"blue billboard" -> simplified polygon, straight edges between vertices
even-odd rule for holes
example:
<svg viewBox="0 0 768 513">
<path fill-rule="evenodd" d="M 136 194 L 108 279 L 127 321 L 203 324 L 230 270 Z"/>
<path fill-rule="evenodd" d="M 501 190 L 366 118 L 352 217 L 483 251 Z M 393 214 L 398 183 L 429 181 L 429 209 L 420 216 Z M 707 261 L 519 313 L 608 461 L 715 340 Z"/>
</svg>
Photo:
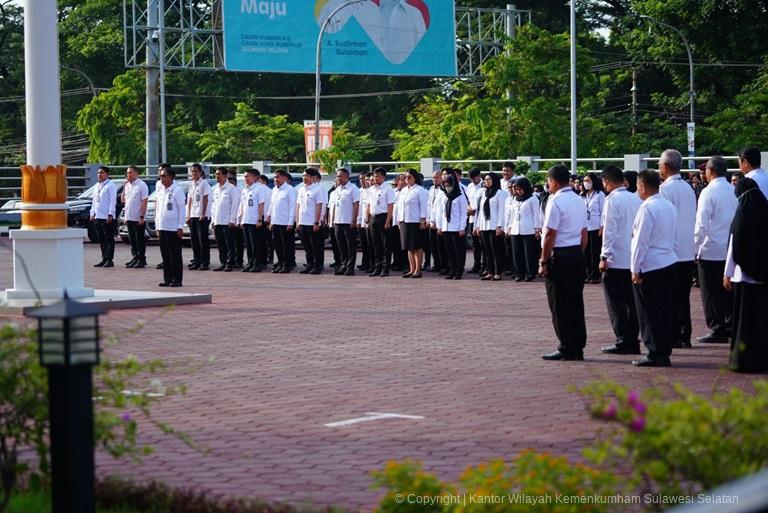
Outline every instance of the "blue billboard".
<svg viewBox="0 0 768 513">
<path fill-rule="evenodd" d="M 252 0 L 223 0 L 223 16 L 225 69 L 232 71 L 314 73 L 317 40 L 321 26 L 336 9 L 345 4 L 327 26 L 323 40 L 322 73 L 421 76 L 456 76 L 455 9 L 453 0 L 363 0 L 353 3 L 349 0 L 294 0 L 274 1 Z"/>
</svg>

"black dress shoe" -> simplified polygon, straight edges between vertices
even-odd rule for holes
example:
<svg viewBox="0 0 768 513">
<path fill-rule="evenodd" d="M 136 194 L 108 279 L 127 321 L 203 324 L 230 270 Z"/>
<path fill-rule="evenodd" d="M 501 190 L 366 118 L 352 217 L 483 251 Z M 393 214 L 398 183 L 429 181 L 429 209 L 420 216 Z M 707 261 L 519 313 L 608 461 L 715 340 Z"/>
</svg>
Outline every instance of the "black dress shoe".
<svg viewBox="0 0 768 513">
<path fill-rule="evenodd" d="M 339 269 L 333 272 L 335 273 L 332 273 L 336 276 L 340 276 L 345 274 L 345 271 L 343 269 Z"/>
<path fill-rule="evenodd" d="M 375 269 L 371 272 L 370 272 L 368 276 L 371 277 L 375 277 L 380 276 L 381 272 L 381 270 L 377 269 Z"/>
<path fill-rule="evenodd" d="M 170 285 L 170 283 L 166 282 L 162 282 L 157 285 L 160 287 L 169 287 Z"/>
<path fill-rule="evenodd" d="M 114 267 L 114 264 L 112 260 L 107 260 L 103 265 L 103 267 L 107 268 L 111 268 Z"/>
<path fill-rule="evenodd" d="M 265 267 L 257 265 L 248 270 L 250 271 L 248 272 L 255 273 L 260 273 L 264 271 L 265 269 Z"/>
<path fill-rule="evenodd" d="M 388 270 L 384 270 L 380 273 L 379 277 L 386 277 L 390 276 L 390 271 Z"/>
<path fill-rule="evenodd" d="M 344 272 L 345 277 L 346 276 L 353 276 L 355 275 L 355 271 L 351 269 Z"/>
<path fill-rule="evenodd" d="M 534 281 L 534 277 L 526 277 L 524 280 L 524 282 L 532 282 Z"/>
<path fill-rule="evenodd" d="M 452 278 L 455 280 L 461 280 L 462 278 L 462 274 L 457 274 Z"/>
<path fill-rule="evenodd" d="M 196 264 L 194 265 L 192 265 L 188 266 L 188 270 L 195 271 L 193 270 L 198 270 L 200 269 L 200 265 Z"/>
<path fill-rule="evenodd" d="M 312 271 L 311 270 L 310 268 L 306 268 L 301 271 L 299 271 L 299 274 L 308 274 Z"/>
<path fill-rule="evenodd" d="M 156 269 L 163 269 L 164 267 L 164 263 L 162 262 L 156 265 Z"/>
<path fill-rule="evenodd" d="M 320 268 L 316 268 L 316 269 L 311 270 L 309 274 L 313 275 L 317 275 L 322 274 L 322 270 Z"/>
<path fill-rule="evenodd" d="M 419 274 L 414 274 L 409 277 L 412 279 L 421 279 L 422 277 L 422 273 L 417 273 Z"/>
<path fill-rule="evenodd" d="M 206 271 L 210 270 L 210 266 L 206 264 L 202 264 L 199 268 L 198 270 L 201 271 Z"/>
<path fill-rule="evenodd" d="M 476 274 L 480 272 L 479 268 L 473 268 L 466 272 L 468 272 L 468 274 Z"/>
<path fill-rule="evenodd" d="M 145 268 L 147 264 L 146 263 L 145 261 L 138 261 L 131 267 L 136 268 Z"/>
<path fill-rule="evenodd" d="M 291 273 L 292 269 L 289 265 L 288 267 L 281 267 L 278 273 L 282 274 L 286 274 Z"/>
<path fill-rule="evenodd" d="M 638 360 L 633 361 L 632 365 L 639 367 L 670 367 L 671 363 L 669 358 L 656 359 L 652 359 L 646 356 L 644 356 Z"/>
<path fill-rule="evenodd" d="M 514 282 L 523 282 L 524 280 L 524 278 L 518 276 L 514 278 Z"/>
<path fill-rule="evenodd" d="M 555 351 L 550 353 L 542 355 L 542 359 L 550 361 L 583 361 L 583 352 L 575 353 L 564 353 L 560 351 Z"/>
<path fill-rule="evenodd" d="M 444 279 L 449 280 L 451 280 L 455 278 L 455 274 L 451 273 L 448 273 L 445 277 Z"/>
<path fill-rule="evenodd" d="M 229 266 L 225 266 L 223 270 L 225 272 L 231 272 L 233 271 L 233 267 Z"/>
<path fill-rule="evenodd" d="M 226 268 L 225 264 L 220 266 L 213 269 L 214 272 L 221 272 L 225 270 Z"/>
<path fill-rule="evenodd" d="M 672 343 L 670 347 L 679 349 L 683 348 L 692 348 L 692 344 L 691 344 L 690 340 L 679 340 Z"/>
<path fill-rule="evenodd" d="M 601 352 L 608 354 L 615 354 L 626 355 L 630 354 L 635 355 L 641 354 L 640 348 L 623 344 L 615 344 L 610 346 L 601 347 Z"/>
<path fill-rule="evenodd" d="M 195 263 L 197 262 L 192 262 L 187 265 L 187 269 L 192 270 L 193 270 L 194 267 L 199 267 L 199 264 Z"/>
<path fill-rule="evenodd" d="M 103 260 L 93 266 L 94 267 L 104 267 L 106 260 Z"/>
<path fill-rule="evenodd" d="M 444 276 L 450 273 L 449 272 L 449 271 L 444 269 L 438 272 L 438 275 Z"/>
<path fill-rule="evenodd" d="M 710 333 L 712 334 L 696 338 L 698 343 L 709 344 L 726 344 L 730 342 L 727 336 L 719 335 Z"/>
<path fill-rule="evenodd" d="M 130 261 L 124 264 L 126 268 L 130 268 L 134 267 L 138 260 L 134 259 Z"/>
<path fill-rule="evenodd" d="M 172 282 L 169 286 L 173 288 L 182 287 L 182 283 L 178 282 Z"/>
</svg>

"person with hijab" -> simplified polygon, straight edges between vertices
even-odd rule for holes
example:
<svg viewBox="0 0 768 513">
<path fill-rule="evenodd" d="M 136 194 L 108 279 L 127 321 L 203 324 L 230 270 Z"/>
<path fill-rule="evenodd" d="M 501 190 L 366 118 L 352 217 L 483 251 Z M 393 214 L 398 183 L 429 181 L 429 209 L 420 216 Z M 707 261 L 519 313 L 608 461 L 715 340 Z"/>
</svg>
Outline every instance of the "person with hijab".
<svg viewBox="0 0 768 513">
<path fill-rule="evenodd" d="M 489 173 L 484 176 L 485 188 L 484 193 L 480 198 L 475 231 L 483 237 L 483 248 L 486 253 L 487 267 L 485 273 L 481 274 L 481 279 L 486 280 L 500 281 L 504 272 L 505 256 L 505 249 L 503 239 L 506 201 L 508 196 L 507 192 L 501 189 L 501 179 L 496 173 Z"/>
<path fill-rule="evenodd" d="M 409 270 L 403 274 L 403 278 L 422 278 L 423 251 L 427 242 L 428 194 L 427 190 L 422 187 L 423 175 L 410 168 L 406 173 L 406 186 L 401 192 L 401 201 L 398 211 L 398 220 L 400 231 L 402 248 L 408 252 Z"/>
<path fill-rule="evenodd" d="M 730 370 L 737 372 L 761 372 L 768 371 L 768 328 L 763 317 L 768 299 L 768 220 L 768 200 L 755 180 L 748 177 L 740 180 L 735 188 L 738 199 L 738 206 L 732 223 L 723 284 L 726 289 L 733 291 L 734 309 L 730 357 Z"/>
<path fill-rule="evenodd" d="M 533 281 L 537 270 L 537 260 L 539 256 L 539 242 L 542 224 L 540 203 L 538 199 L 533 193 L 533 189 L 528 178 L 520 177 L 513 182 L 514 195 L 507 200 L 507 233 L 511 238 L 513 251 L 514 273 L 514 281 L 519 282 L 524 281 L 528 282 Z"/>
<path fill-rule="evenodd" d="M 587 274 L 585 283 L 592 284 L 599 284 L 601 281 L 601 274 L 599 269 L 600 255 L 602 244 L 602 213 L 604 208 L 605 196 L 602 186 L 602 182 L 594 172 L 590 172 L 584 177 L 582 194 L 587 208 L 587 224 L 588 236 L 585 254 L 587 265 Z"/>
<path fill-rule="evenodd" d="M 448 272 L 444 279 L 461 279 L 464 271 L 464 255 L 466 254 L 465 227 L 467 216 L 468 203 L 466 195 L 462 190 L 455 175 L 451 173 L 444 178 L 441 190 L 445 197 L 441 204 L 441 210 L 438 214 L 437 221 L 438 235 L 443 237 L 445 242 Z"/>
</svg>

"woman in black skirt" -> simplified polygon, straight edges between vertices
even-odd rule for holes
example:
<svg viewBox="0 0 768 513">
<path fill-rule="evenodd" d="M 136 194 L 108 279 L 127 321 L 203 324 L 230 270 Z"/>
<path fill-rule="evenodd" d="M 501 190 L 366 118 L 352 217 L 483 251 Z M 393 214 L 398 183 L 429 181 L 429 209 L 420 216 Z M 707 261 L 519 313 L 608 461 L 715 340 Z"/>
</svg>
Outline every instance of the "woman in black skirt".
<svg viewBox="0 0 768 513">
<path fill-rule="evenodd" d="M 409 169 L 406 173 L 406 186 L 400 192 L 401 197 L 400 204 L 403 208 L 398 208 L 398 217 L 397 221 L 400 229 L 401 243 L 403 250 L 407 251 L 409 266 L 409 270 L 403 274 L 403 278 L 422 278 L 421 269 L 423 258 L 423 251 L 426 244 L 427 231 L 426 220 L 428 216 L 428 191 L 421 186 L 422 182 L 421 175 L 413 169 Z"/>
<path fill-rule="evenodd" d="M 483 248 L 486 254 L 487 268 L 481 279 L 486 280 L 500 281 L 504 272 L 505 251 L 503 238 L 507 197 L 508 193 L 501 189 L 500 177 L 494 173 L 485 174 L 485 190 L 480 200 L 475 229 L 476 234 L 482 235 L 483 241 Z"/>
</svg>

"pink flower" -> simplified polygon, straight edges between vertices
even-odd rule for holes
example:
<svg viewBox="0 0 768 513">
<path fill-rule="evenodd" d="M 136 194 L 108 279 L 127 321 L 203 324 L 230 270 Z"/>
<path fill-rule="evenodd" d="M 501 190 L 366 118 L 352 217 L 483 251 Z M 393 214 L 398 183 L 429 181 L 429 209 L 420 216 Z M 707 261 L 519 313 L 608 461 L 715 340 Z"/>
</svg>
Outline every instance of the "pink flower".
<svg viewBox="0 0 768 513">
<path fill-rule="evenodd" d="M 131 419 L 131 415 L 128 413 L 124 413 L 121 417 L 124 422 L 129 422 L 133 419 Z"/>
<path fill-rule="evenodd" d="M 629 424 L 629 429 L 633 432 L 637 433 L 643 431 L 645 427 L 646 422 L 644 417 L 635 417 Z"/>
<path fill-rule="evenodd" d="M 636 403 L 640 402 L 640 396 L 639 392 L 633 390 L 629 392 L 627 396 L 627 400 L 630 404 L 634 405 Z"/>
<path fill-rule="evenodd" d="M 601 413 L 601 417 L 605 419 L 612 419 L 616 417 L 617 413 L 617 405 L 615 402 L 611 402 Z"/>
<path fill-rule="evenodd" d="M 632 407 L 637 414 L 642 415 L 647 411 L 647 407 L 646 404 L 640 401 L 636 401 L 638 402 L 632 403 Z"/>
</svg>

